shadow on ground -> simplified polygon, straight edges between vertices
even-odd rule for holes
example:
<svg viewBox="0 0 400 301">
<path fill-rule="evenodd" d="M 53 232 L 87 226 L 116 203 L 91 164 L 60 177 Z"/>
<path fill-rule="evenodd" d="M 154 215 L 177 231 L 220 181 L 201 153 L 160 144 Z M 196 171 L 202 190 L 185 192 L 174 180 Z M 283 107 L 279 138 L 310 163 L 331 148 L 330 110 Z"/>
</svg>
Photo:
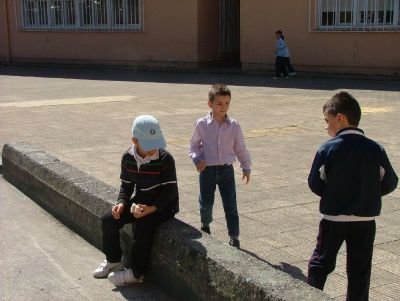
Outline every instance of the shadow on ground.
<svg viewBox="0 0 400 301">
<path fill-rule="evenodd" d="M 272 267 L 276 269 L 291 275 L 294 278 L 300 280 L 304 282 L 307 282 L 307 276 L 303 274 L 302 270 L 299 268 L 293 265 L 283 262 L 280 263 L 280 265 L 271 264 L 271 263 L 260 257 L 256 254 L 245 249 L 240 249 L 245 253 L 246 253 L 255 258 L 266 263 Z"/>
<path fill-rule="evenodd" d="M 32 64 L 30 65 L 0 65 L 0 75 L 15 76 L 24 76 L 54 78 L 82 79 L 93 80 L 123 81 L 142 82 L 170 83 L 191 84 L 203 84 L 210 85 L 216 83 L 223 83 L 228 85 L 243 86 L 307 89 L 326 90 L 349 89 L 370 90 L 393 91 L 400 91 L 400 82 L 398 78 L 382 77 L 367 77 L 333 74 L 300 73 L 296 76 L 285 79 L 274 80 L 272 72 L 266 72 L 262 74 L 246 74 L 237 68 L 223 68 L 191 70 L 154 71 L 142 70 L 139 71 L 135 70 L 104 66 L 85 66 L 81 67 L 66 65 L 53 65 Z"/>
</svg>

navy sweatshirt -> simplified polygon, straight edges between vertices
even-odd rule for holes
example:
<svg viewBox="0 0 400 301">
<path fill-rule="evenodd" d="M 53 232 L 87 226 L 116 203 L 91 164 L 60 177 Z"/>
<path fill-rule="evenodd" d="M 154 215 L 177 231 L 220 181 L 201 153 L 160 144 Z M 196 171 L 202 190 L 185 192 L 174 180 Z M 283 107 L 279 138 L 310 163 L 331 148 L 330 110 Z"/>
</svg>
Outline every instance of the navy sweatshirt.
<svg viewBox="0 0 400 301">
<path fill-rule="evenodd" d="M 176 213 L 179 212 L 179 201 L 175 162 L 171 154 L 164 149 L 159 149 L 159 158 L 148 163 L 140 165 L 138 170 L 136 158 L 127 151 L 123 154 L 121 162 L 121 173 L 120 177 L 121 181 L 120 191 L 118 197 L 118 202 L 128 206 L 132 203 L 131 196 L 135 191 L 135 202 L 150 206 L 154 205 L 159 210 L 170 210 Z"/>
<path fill-rule="evenodd" d="M 317 152 L 309 175 L 308 182 L 310 188 L 313 192 L 321 197 L 320 204 L 320 213 L 330 215 L 352 215 L 366 217 L 379 216 L 381 209 L 381 196 L 392 192 L 397 186 L 398 182 L 398 178 L 391 165 L 383 147 L 372 140 L 365 137 L 363 131 L 357 128 L 346 128 L 340 130 L 335 137 L 322 144 Z M 321 167 L 324 166 L 326 180 L 321 180 Z M 381 175 L 381 166 L 384 170 L 383 178 Z"/>
</svg>

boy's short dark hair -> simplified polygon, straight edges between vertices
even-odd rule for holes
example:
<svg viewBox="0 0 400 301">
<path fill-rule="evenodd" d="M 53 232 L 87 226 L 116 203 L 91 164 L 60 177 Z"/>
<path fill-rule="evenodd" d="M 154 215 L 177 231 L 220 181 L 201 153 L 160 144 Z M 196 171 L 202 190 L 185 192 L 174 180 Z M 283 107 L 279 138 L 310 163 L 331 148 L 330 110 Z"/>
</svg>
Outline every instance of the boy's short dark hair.
<svg viewBox="0 0 400 301">
<path fill-rule="evenodd" d="M 209 93 L 209 101 L 213 102 L 215 100 L 216 96 L 227 96 L 231 97 L 231 92 L 229 88 L 226 85 L 222 84 L 215 84 L 211 86 Z"/>
<path fill-rule="evenodd" d="M 323 113 L 327 113 L 329 114 L 336 115 L 340 113 L 346 116 L 349 124 L 354 126 L 358 126 L 361 118 L 361 109 L 359 104 L 353 96 L 347 92 L 343 91 L 337 93 L 329 100 L 324 104 L 323 109 Z"/>
</svg>

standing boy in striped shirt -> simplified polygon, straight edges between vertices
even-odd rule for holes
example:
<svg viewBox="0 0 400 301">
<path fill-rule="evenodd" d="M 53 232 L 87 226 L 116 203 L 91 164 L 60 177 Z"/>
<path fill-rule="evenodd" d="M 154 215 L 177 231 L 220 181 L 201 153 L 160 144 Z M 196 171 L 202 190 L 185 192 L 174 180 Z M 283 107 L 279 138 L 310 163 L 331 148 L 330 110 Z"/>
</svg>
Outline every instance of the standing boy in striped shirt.
<svg viewBox="0 0 400 301">
<path fill-rule="evenodd" d="M 232 164 L 238 157 L 243 173 L 242 178 L 246 184 L 250 181 L 251 163 L 250 155 L 246 147 L 242 131 L 238 122 L 227 115 L 231 100 L 231 92 L 227 86 L 221 84 L 217 84 L 212 86 L 209 92 L 208 106 L 213 110 L 204 117 L 197 120 L 194 132 L 190 141 L 189 155 L 200 174 L 199 176 L 200 192 L 199 201 L 202 227 L 201 225 L 201 230 L 210 234 L 210 224 L 213 220 L 212 215 L 216 186 L 218 185 L 223 204 L 228 230 L 229 239 L 229 244 L 240 249 L 239 234 L 239 219 L 237 207 L 234 171 Z"/>
</svg>

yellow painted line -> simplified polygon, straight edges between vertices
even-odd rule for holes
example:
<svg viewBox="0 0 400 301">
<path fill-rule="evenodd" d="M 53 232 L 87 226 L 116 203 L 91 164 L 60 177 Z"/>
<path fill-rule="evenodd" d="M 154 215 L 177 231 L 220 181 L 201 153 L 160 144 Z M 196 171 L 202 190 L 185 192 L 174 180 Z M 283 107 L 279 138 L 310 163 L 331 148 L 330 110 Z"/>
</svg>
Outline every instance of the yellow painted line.
<svg viewBox="0 0 400 301">
<path fill-rule="evenodd" d="M 297 132 L 301 132 L 301 128 L 298 126 L 288 126 L 284 127 L 269 128 L 257 129 L 253 129 L 245 132 L 244 136 L 246 137 L 244 138 L 252 138 L 266 136 L 268 135 L 285 134 Z"/>
<path fill-rule="evenodd" d="M 394 111 L 392 107 L 362 107 L 361 109 L 363 114 L 378 113 L 383 113 L 390 112 Z"/>
<path fill-rule="evenodd" d="M 111 96 L 97 97 L 75 98 L 64 99 L 44 100 L 18 102 L 0 103 L 0 107 L 13 107 L 24 108 L 35 107 L 48 106 L 69 105 L 92 104 L 112 102 L 126 102 L 130 101 L 134 99 L 138 99 L 139 97 L 128 95 L 122 95 L 118 96 Z"/>
</svg>

